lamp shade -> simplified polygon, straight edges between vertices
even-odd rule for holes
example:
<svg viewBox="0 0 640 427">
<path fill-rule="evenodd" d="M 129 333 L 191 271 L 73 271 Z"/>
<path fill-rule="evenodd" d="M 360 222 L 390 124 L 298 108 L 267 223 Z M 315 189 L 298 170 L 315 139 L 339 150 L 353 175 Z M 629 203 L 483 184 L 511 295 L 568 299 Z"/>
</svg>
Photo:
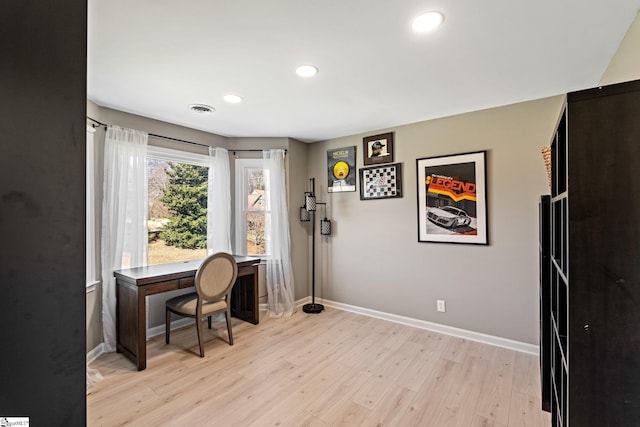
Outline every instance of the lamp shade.
<svg viewBox="0 0 640 427">
<path fill-rule="evenodd" d="M 320 231 L 321 235 L 327 235 L 325 236 L 331 235 L 331 221 L 326 218 L 325 218 L 320 221 Z"/>
<path fill-rule="evenodd" d="M 306 210 L 305 206 L 301 206 L 303 207 L 300 207 L 300 221 L 305 222 L 306 222 L 310 221 L 310 215 L 309 211 Z"/>
<path fill-rule="evenodd" d="M 316 200 L 315 196 L 310 193 L 306 193 L 305 198 L 305 207 L 307 211 L 316 211 Z"/>
</svg>

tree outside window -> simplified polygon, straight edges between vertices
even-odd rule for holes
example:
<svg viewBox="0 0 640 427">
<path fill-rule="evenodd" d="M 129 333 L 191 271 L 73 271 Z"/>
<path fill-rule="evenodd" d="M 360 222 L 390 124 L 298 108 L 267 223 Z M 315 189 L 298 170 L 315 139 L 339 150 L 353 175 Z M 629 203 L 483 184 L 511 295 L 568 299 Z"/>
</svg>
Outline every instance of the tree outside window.
<svg viewBox="0 0 640 427">
<path fill-rule="evenodd" d="M 148 170 L 149 218 L 149 265 L 205 258 L 206 254 L 207 232 L 207 191 L 208 167 L 155 159 L 149 159 L 147 164 Z"/>
</svg>

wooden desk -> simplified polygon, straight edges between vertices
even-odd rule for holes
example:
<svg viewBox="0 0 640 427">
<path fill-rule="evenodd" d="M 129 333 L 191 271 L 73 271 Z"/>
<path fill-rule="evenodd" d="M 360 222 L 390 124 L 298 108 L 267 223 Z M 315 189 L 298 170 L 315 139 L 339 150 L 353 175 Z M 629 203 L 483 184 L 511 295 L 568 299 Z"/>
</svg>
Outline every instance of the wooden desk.
<svg viewBox="0 0 640 427">
<path fill-rule="evenodd" d="M 145 370 L 146 364 L 146 296 L 194 286 L 195 273 L 203 260 L 195 260 L 176 263 L 148 266 L 115 271 L 116 285 L 116 349 L 134 362 L 139 370 Z M 238 277 L 231 294 L 231 312 L 233 316 L 257 325 L 259 321 L 258 290 L 258 266 L 261 260 L 253 257 L 234 256 L 238 265 Z"/>
</svg>

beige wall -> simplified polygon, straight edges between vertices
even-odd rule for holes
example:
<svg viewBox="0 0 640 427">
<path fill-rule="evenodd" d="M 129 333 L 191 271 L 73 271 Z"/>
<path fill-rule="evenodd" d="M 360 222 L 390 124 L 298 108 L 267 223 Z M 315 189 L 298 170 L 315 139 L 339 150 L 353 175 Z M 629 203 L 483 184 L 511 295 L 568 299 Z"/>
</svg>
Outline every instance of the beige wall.
<svg viewBox="0 0 640 427">
<path fill-rule="evenodd" d="M 309 258 L 309 248 L 308 243 L 310 234 L 308 223 L 302 223 L 299 219 L 299 209 L 303 204 L 304 192 L 308 190 L 309 164 L 314 162 L 308 158 L 310 144 L 291 139 L 289 147 L 289 178 L 288 186 L 289 196 L 291 252 L 295 286 L 294 298 L 299 300 L 310 295 L 308 276 L 310 269 L 308 262 Z"/>
<path fill-rule="evenodd" d="M 223 141 L 228 149 L 284 147 L 288 149 L 287 158 L 291 233 L 296 300 L 311 293 L 309 260 L 310 226 L 298 220 L 298 210 L 310 176 L 316 176 L 317 197 L 328 202 L 328 213 L 333 222 L 334 234 L 331 238 L 317 238 L 317 296 L 345 303 L 532 343 L 537 341 L 537 197 L 547 191 L 544 167 L 539 148 L 548 142 L 564 98 L 557 97 L 389 129 L 395 131 L 396 160 L 404 164 L 404 198 L 361 202 L 358 193 L 327 194 L 326 189 L 326 149 L 352 145 L 358 148 L 358 167 L 362 166 L 362 137 L 379 131 L 309 145 L 287 138 L 233 138 Z M 475 246 L 416 243 L 415 158 L 480 150 L 487 150 L 490 246 Z M 150 126 L 154 121 L 98 107 L 99 121 L 153 132 L 199 142 L 196 135 L 176 132 L 171 125 Z M 150 328 L 164 323 L 164 300 L 168 295 L 150 297 L 148 319 Z M 98 344 L 99 303 L 88 293 L 88 306 L 93 322 L 88 326 L 91 336 L 86 347 L 91 348 Z M 435 313 L 435 299 L 447 300 L 447 313 Z M 104 135 L 95 137 L 101 147 Z M 253 154 L 239 152 L 237 156 L 249 156 Z"/>
<path fill-rule="evenodd" d="M 390 131 L 395 132 L 395 161 L 403 164 L 403 197 L 399 199 L 361 201 L 358 193 L 326 193 L 326 160 L 309 166 L 311 174 L 319 177 L 322 197 L 329 200 L 331 217 L 335 225 L 335 234 L 320 245 L 322 278 L 317 283 L 317 294 L 330 300 L 534 344 L 538 340 L 537 202 L 540 195 L 548 193 L 546 173 L 540 150 L 550 139 L 563 104 L 564 96 L 550 98 L 362 134 L 315 144 L 310 148 L 310 158 L 326 159 L 326 149 L 356 145 L 357 149 L 357 166 L 362 168 L 362 137 Z M 489 246 L 417 243 L 416 158 L 487 150 L 487 178 Z M 447 307 L 446 313 L 436 312 L 436 299 L 445 299 Z"/>
<path fill-rule="evenodd" d="M 600 82 L 600 85 L 605 85 L 640 79 L 640 13 L 635 19 L 609 65 Z"/>
</svg>

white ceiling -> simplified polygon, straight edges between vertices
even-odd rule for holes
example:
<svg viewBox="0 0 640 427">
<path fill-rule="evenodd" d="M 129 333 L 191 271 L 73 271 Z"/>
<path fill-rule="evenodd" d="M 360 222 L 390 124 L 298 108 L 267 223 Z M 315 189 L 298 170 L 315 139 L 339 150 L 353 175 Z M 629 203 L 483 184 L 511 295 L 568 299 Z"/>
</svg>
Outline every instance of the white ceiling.
<svg viewBox="0 0 640 427">
<path fill-rule="evenodd" d="M 184 2 L 161 0 L 89 0 L 88 45 L 88 97 L 99 105 L 226 136 L 245 137 L 289 137 L 312 142 L 549 96 L 596 86 L 639 9 L 640 0 L 455 0 L 191 0 Z M 409 23 L 418 13 L 436 9 L 446 14 L 443 26 L 434 33 L 413 34 Z M 312 79 L 302 79 L 293 72 L 300 64 L 314 64 L 321 71 Z M 206 116 L 189 111 L 188 104 L 201 103 L 215 107 L 217 111 Z M 240 94 L 245 101 L 237 106 L 225 103 L 221 98 L 228 93 Z"/>
</svg>

